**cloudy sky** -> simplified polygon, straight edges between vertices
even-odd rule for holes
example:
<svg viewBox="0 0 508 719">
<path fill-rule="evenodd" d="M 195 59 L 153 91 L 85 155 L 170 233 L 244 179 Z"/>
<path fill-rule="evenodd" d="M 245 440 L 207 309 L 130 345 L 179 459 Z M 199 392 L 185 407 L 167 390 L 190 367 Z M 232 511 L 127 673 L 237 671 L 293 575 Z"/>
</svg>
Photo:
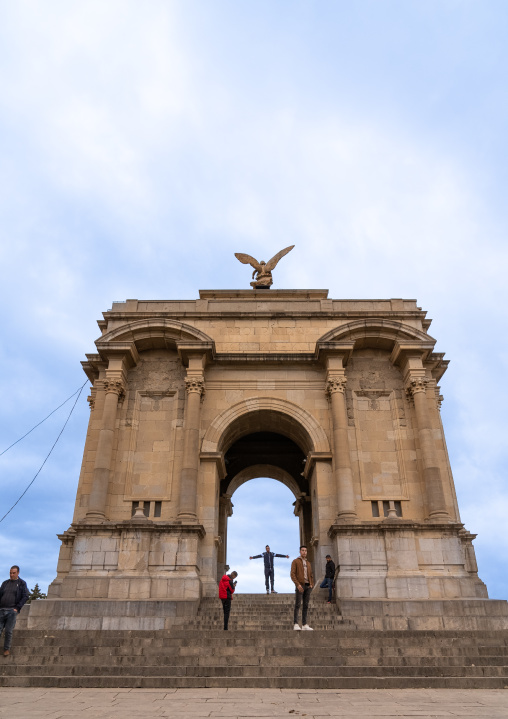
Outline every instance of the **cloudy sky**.
<svg viewBox="0 0 508 719">
<path fill-rule="evenodd" d="M 276 288 L 328 288 L 333 298 L 415 297 L 433 320 L 430 332 L 451 363 L 443 382 L 443 416 L 463 521 L 475 533 L 480 572 L 493 597 L 508 598 L 508 538 L 504 530 L 508 513 L 506 387 L 508 344 L 506 321 L 507 227 L 508 4 L 503 0 L 288 0 L 60 1 L 0 2 L 0 248 L 2 301 L 0 452 L 77 390 L 85 379 L 79 364 L 99 334 L 95 322 L 114 300 L 197 298 L 199 288 L 249 288 L 249 271 L 232 256 L 238 250 L 265 259 L 289 243 L 297 246 L 277 269 Z M 69 527 L 88 416 L 85 387 L 63 436 L 32 488 L 0 525 L 0 576 L 16 561 L 31 586 L 37 581 L 45 589 L 54 576 L 59 543 L 55 535 Z M 248 524 L 242 519 L 260 494 L 258 479 L 243 486 L 234 497 L 235 509 L 229 541 L 239 552 L 229 557 L 243 572 L 243 589 L 262 589 L 262 567 L 244 560 L 268 541 L 276 552 L 296 554 L 298 533 L 289 511 L 293 499 L 282 485 L 268 483 L 269 498 Z M 71 409 L 72 401 L 0 459 L 1 515 L 16 501 L 40 467 Z M 288 502 L 287 523 L 281 528 L 272 507 Z"/>
</svg>

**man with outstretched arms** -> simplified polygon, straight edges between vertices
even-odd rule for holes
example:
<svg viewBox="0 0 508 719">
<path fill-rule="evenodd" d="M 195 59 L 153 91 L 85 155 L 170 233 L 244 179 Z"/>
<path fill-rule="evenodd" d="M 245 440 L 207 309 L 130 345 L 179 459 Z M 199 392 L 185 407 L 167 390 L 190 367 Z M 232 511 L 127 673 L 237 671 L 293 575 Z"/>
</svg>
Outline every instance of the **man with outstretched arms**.
<svg viewBox="0 0 508 719">
<path fill-rule="evenodd" d="M 311 565 L 307 558 L 307 548 L 304 546 L 300 546 L 300 556 L 293 560 L 291 567 L 291 578 L 295 585 L 294 625 L 294 630 L 313 630 L 307 623 L 307 614 L 310 595 L 314 582 Z M 300 627 L 298 620 L 299 610 L 303 599 L 302 614 L 302 627 Z"/>
<path fill-rule="evenodd" d="M 289 555 L 276 554 L 270 551 L 270 547 L 266 544 L 266 551 L 262 554 L 248 557 L 250 560 L 260 558 L 264 558 L 264 565 L 265 579 L 266 593 L 270 594 L 270 584 L 272 593 L 277 593 L 274 589 L 274 557 L 283 558 L 289 558 Z"/>
</svg>

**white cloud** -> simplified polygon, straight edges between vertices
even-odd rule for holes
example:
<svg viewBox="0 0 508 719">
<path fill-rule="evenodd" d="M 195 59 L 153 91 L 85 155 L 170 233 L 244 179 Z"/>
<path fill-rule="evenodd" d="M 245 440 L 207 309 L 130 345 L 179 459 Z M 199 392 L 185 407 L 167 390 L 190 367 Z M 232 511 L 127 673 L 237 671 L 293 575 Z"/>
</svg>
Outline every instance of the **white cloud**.
<svg viewBox="0 0 508 719">
<path fill-rule="evenodd" d="M 480 163 L 470 151 L 475 138 L 459 132 L 482 101 L 486 123 L 496 120 L 490 104 L 497 88 L 486 87 L 484 96 L 453 99 L 452 80 L 469 85 L 469 70 L 441 61 L 450 97 L 449 117 L 437 117 L 435 96 L 426 106 L 429 119 L 417 123 L 411 106 L 416 94 L 394 90 L 399 66 L 392 66 L 384 86 L 390 113 L 355 88 L 368 86 L 365 74 L 380 58 L 364 44 L 365 65 L 344 64 L 338 46 L 325 62 L 296 13 L 293 31 L 267 22 L 262 9 L 250 10 L 267 37 L 264 46 L 240 47 L 247 16 L 203 9 L 198 18 L 195 4 L 152 2 L 142 8 L 136 2 L 52 2 L 49 6 L 21 0 L 5 8 L 0 30 L 2 87 L 0 210 L 5 241 L 0 246 L 3 275 L 4 319 L 2 413 L 8 431 L 30 424 L 30 407 L 54 406 L 77 386 L 78 363 L 98 335 L 95 321 L 114 298 L 196 296 L 199 286 L 249 286 L 249 270 L 235 261 L 232 252 L 243 251 L 265 259 L 289 243 L 297 246 L 275 270 L 275 287 L 330 287 L 332 297 L 413 297 L 436 318 L 432 330 L 452 364 L 443 382 L 445 428 L 459 491 L 470 530 L 476 532 L 483 516 L 497 516 L 506 468 L 506 418 L 499 378 L 506 373 L 507 342 L 504 334 L 507 256 L 505 203 L 489 191 L 503 173 L 496 164 Z M 508 544 L 489 521 L 483 523 L 480 541 L 504 558 Z M 407 58 L 412 89 L 430 82 L 411 52 Z M 507 138 L 487 123 L 480 136 L 491 135 L 502 158 Z M 313 19 L 322 32 L 331 11 Z M 484 492 L 474 512 L 479 482 Z M 306 38 L 307 45 L 299 47 L 296 38 Z"/>
</svg>

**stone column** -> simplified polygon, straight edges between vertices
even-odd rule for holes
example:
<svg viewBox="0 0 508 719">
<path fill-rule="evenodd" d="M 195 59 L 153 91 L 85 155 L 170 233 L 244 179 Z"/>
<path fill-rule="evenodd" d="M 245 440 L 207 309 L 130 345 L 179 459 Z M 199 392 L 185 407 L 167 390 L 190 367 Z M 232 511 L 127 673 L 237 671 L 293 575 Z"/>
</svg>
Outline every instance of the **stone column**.
<svg viewBox="0 0 508 719">
<path fill-rule="evenodd" d="M 426 392 L 428 381 L 425 377 L 409 374 L 406 381 L 406 394 L 413 399 L 423 468 L 423 478 L 425 486 L 428 515 L 428 520 L 433 522 L 452 521 L 446 509 L 446 505 L 442 479 L 433 435 L 431 418 L 429 414 L 429 409 Z"/>
<path fill-rule="evenodd" d="M 186 393 L 183 458 L 180 485 L 180 502 L 178 519 L 197 521 L 197 497 L 199 462 L 199 435 L 201 399 L 205 389 L 204 377 L 200 376 L 189 376 L 185 379 Z"/>
<path fill-rule="evenodd" d="M 357 515 L 355 507 L 354 490 L 348 434 L 348 425 L 345 395 L 346 378 L 343 374 L 328 375 L 327 393 L 330 398 L 333 428 L 333 472 L 337 492 L 338 508 L 337 521 L 353 521 L 357 519 Z"/>
<path fill-rule="evenodd" d="M 224 568 L 227 558 L 227 527 L 228 517 L 232 516 L 233 512 L 233 505 L 231 501 L 231 495 L 225 494 L 219 498 L 219 523 L 218 534 L 221 539 L 221 543 L 218 549 L 218 565 L 220 576 L 224 573 Z"/>
<path fill-rule="evenodd" d="M 102 424 L 99 435 L 93 474 L 92 488 L 90 493 L 86 520 L 94 520 L 99 521 L 107 519 L 105 515 L 113 449 L 117 410 L 119 399 L 123 397 L 125 392 L 123 380 L 117 379 L 105 379 L 104 383 L 105 397 L 102 418 Z"/>
</svg>

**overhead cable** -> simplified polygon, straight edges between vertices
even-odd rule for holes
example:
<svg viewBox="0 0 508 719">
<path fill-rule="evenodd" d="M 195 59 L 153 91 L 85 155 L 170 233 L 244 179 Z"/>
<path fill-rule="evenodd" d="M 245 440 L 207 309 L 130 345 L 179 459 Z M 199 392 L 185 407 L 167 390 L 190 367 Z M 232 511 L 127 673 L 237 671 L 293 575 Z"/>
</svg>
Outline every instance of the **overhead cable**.
<svg viewBox="0 0 508 719">
<path fill-rule="evenodd" d="M 38 427 L 42 424 L 59 409 L 63 406 L 79 392 L 80 393 L 88 380 L 85 380 L 84 384 L 62 403 L 42 420 L 31 429 L 24 435 L 13 443 L 3 451 L 0 453 L 0 457 L 4 454 L 10 449 L 26 437 Z"/>
<path fill-rule="evenodd" d="M 79 390 L 78 394 L 69 414 L 66 419 L 64 424 L 57 437 L 48 454 L 37 472 L 33 478 L 24 491 L 17 500 L 11 507 L 4 515 L 0 520 L 0 524 L 4 520 L 24 496 L 42 470 L 45 464 L 53 451 L 61 436 L 75 408 L 84 387 L 87 382 L 85 382 Z"/>
</svg>

